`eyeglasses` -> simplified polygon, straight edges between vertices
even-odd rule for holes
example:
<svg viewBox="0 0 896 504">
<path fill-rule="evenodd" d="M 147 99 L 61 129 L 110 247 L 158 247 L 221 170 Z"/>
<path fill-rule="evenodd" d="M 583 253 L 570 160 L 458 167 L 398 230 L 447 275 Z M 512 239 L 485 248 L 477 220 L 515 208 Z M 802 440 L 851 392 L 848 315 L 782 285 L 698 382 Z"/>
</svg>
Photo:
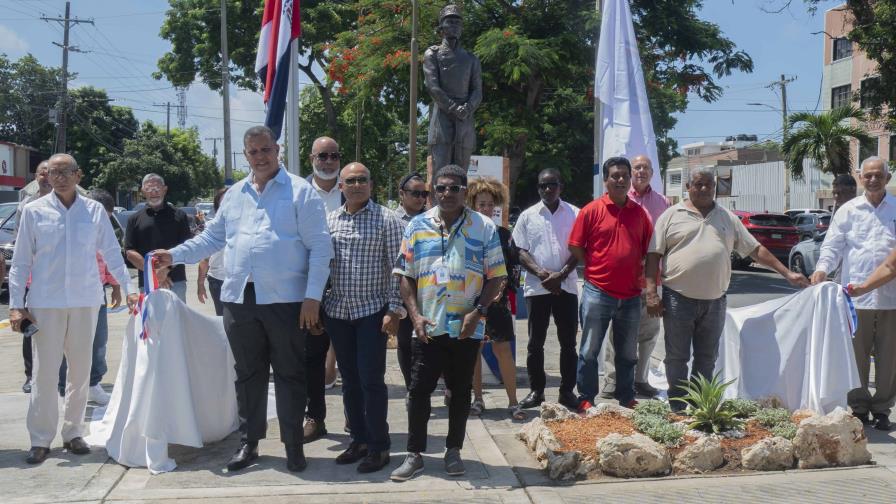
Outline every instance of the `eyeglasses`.
<svg viewBox="0 0 896 504">
<path fill-rule="evenodd" d="M 362 176 L 357 177 L 347 178 L 343 180 L 343 184 L 348 186 L 359 185 L 363 185 L 367 184 L 369 180 L 368 177 Z"/>
<path fill-rule="evenodd" d="M 539 190 L 555 189 L 559 187 L 559 183 L 557 182 L 547 182 L 545 183 L 539 183 L 538 186 Z"/>
<path fill-rule="evenodd" d="M 423 190 L 405 190 L 404 192 L 412 197 L 417 198 L 425 198 L 429 196 L 429 191 Z"/>
<path fill-rule="evenodd" d="M 164 188 L 163 186 L 155 185 L 144 185 L 142 188 L 143 191 L 147 193 L 158 193 L 162 192 Z"/>
<path fill-rule="evenodd" d="M 448 186 L 439 184 L 434 187 L 436 192 L 441 194 L 447 191 L 453 194 L 457 194 L 462 190 L 466 190 L 466 186 L 462 185 L 452 185 Z"/>
<path fill-rule="evenodd" d="M 270 147 L 264 147 L 259 149 L 245 150 L 244 152 L 247 157 L 254 157 L 260 153 L 265 156 L 269 156 L 272 152 L 276 151 L 276 147 L 268 146 Z"/>
<path fill-rule="evenodd" d="M 325 161 L 328 159 L 332 161 L 340 160 L 340 152 L 331 152 L 329 153 L 325 152 L 321 152 L 316 154 L 316 158 L 320 161 Z"/>
<path fill-rule="evenodd" d="M 77 173 L 77 170 L 52 170 L 48 172 L 48 176 L 53 179 L 67 179 L 73 176 Z"/>
</svg>

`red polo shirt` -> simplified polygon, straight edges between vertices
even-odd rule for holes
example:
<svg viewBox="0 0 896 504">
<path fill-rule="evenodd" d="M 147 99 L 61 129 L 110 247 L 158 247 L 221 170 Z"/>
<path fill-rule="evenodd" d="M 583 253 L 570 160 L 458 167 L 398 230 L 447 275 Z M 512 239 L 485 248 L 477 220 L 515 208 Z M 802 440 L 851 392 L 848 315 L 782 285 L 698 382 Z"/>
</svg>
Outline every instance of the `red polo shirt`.
<svg viewBox="0 0 896 504">
<path fill-rule="evenodd" d="M 568 241 L 569 245 L 585 248 L 585 280 L 617 299 L 627 299 L 641 294 L 643 273 L 643 260 L 646 255 L 653 228 L 649 218 L 641 206 L 628 198 L 625 205 L 621 208 L 612 202 L 608 195 L 604 194 L 581 209 L 577 217 Z"/>
</svg>

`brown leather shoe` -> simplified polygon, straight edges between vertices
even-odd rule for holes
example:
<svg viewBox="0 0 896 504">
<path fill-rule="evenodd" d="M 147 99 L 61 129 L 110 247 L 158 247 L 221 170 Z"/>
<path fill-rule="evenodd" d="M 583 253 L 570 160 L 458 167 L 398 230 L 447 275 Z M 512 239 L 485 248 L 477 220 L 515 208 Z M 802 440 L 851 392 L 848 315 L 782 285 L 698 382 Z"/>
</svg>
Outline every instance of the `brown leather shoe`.
<svg viewBox="0 0 896 504">
<path fill-rule="evenodd" d="M 26 463 L 31 464 L 38 464 L 43 463 L 46 459 L 50 450 L 46 447 L 39 447 L 35 446 L 30 448 L 29 455 L 26 459 Z"/>
<path fill-rule="evenodd" d="M 321 438 L 327 434 L 325 423 L 323 421 L 319 422 L 310 418 L 306 418 L 303 430 L 303 443 L 309 443 Z"/>
<path fill-rule="evenodd" d="M 90 453 L 90 446 L 86 443 L 82 437 L 76 437 L 69 441 L 63 443 L 63 448 L 71 453 L 78 455 L 85 455 Z"/>
</svg>

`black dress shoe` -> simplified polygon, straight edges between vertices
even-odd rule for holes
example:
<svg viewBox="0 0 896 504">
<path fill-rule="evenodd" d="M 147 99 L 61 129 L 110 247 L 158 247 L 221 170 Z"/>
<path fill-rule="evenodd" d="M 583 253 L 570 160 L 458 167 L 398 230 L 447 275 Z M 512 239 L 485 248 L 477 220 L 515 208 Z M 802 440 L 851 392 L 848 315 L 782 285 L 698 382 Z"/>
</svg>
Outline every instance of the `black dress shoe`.
<svg viewBox="0 0 896 504">
<path fill-rule="evenodd" d="M 571 393 L 561 393 L 559 397 L 558 402 L 562 405 L 572 410 L 577 410 L 579 402 L 577 396 Z"/>
<path fill-rule="evenodd" d="M 371 473 L 380 470 L 390 462 L 390 455 L 388 450 L 378 452 L 372 452 L 365 456 L 357 468 L 358 473 Z"/>
<path fill-rule="evenodd" d="M 341 465 L 354 463 L 368 455 L 368 449 L 365 445 L 358 443 L 350 443 L 349 447 L 343 452 L 336 457 L 335 462 Z"/>
<path fill-rule="evenodd" d="M 867 412 L 861 413 L 853 412 L 852 415 L 861 421 L 863 425 L 872 425 L 873 421 L 871 415 Z"/>
<path fill-rule="evenodd" d="M 69 441 L 63 443 L 63 448 L 71 453 L 78 455 L 85 455 L 90 453 L 90 446 L 86 443 L 82 437 L 76 437 Z"/>
<path fill-rule="evenodd" d="M 22 391 L 27 394 L 30 394 L 32 389 L 32 382 L 30 377 L 27 377 L 25 381 L 22 386 Z"/>
<path fill-rule="evenodd" d="M 45 447 L 37 447 L 35 446 L 30 449 L 28 457 L 26 459 L 26 463 L 31 464 L 39 464 L 45 461 L 47 457 L 49 452 L 49 448 Z"/>
<path fill-rule="evenodd" d="M 545 400 L 543 392 L 531 391 L 524 399 L 520 401 L 520 407 L 525 409 L 534 408 L 542 404 Z"/>
<path fill-rule="evenodd" d="M 247 467 L 251 464 L 252 461 L 258 458 L 258 453 L 257 442 L 244 442 L 230 460 L 227 465 L 227 471 L 238 471 Z"/>
<path fill-rule="evenodd" d="M 659 390 L 647 383 L 634 382 L 634 388 L 636 395 L 652 398 L 656 397 L 659 393 Z"/>
<path fill-rule="evenodd" d="M 285 445 L 285 449 L 287 460 L 287 469 L 292 472 L 300 472 L 306 469 L 307 465 L 307 462 L 303 452 L 303 445 L 299 444 L 294 445 Z"/>
<path fill-rule="evenodd" d="M 887 431 L 891 430 L 891 422 L 886 414 L 873 414 L 874 421 L 873 423 L 873 427 L 878 430 Z"/>
</svg>

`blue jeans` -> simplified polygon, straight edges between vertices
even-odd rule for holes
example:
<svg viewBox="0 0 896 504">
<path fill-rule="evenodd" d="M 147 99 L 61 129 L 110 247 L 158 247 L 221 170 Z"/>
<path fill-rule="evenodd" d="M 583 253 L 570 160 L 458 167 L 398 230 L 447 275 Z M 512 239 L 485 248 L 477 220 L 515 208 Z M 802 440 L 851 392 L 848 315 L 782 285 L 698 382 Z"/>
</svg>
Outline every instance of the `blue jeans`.
<svg viewBox="0 0 896 504">
<path fill-rule="evenodd" d="M 106 354 L 108 335 L 107 306 L 104 298 L 104 303 L 100 306 L 98 314 L 97 324 L 93 340 L 92 353 L 92 359 L 89 385 L 92 386 L 98 385 L 107 371 Z M 64 395 L 65 389 L 67 369 L 67 363 L 64 357 L 61 366 L 60 365 L 58 388 L 60 395 Z"/>
<path fill-rule="evenodd" d="M 615 398 L 624 405 L 634 400 L 634 373 L 637 362 L 637 344 L 641 299 L 639 295 L 626 299 L 617 299 L 585 281 L 579 314 L 582 327 L 582 338 L 579 351 L 577 370 L 577 387 L 580 401 L 593 402 L 598 391 L 598 358 L 604 338 L 611 323 L 613 330 L 613 344 L 615 348 L 616 384 Z"/>
<path fill-rule="evenodd" d="M 326 317 L 326 330 L 334 348 L 343 383 L 343 401 L 346 417 L 351 428 L 351 438 L 353 443 L 366 444 L 370 452 L 388 451 L 390 447 L 389 427 L 387 422 L 388 400 L 388 392 L 385 382 L 387 337 L 381 331 L 383 317 L 386 312 L 385 308 L 376 313 L 353 321 Z"/>
</svg>

